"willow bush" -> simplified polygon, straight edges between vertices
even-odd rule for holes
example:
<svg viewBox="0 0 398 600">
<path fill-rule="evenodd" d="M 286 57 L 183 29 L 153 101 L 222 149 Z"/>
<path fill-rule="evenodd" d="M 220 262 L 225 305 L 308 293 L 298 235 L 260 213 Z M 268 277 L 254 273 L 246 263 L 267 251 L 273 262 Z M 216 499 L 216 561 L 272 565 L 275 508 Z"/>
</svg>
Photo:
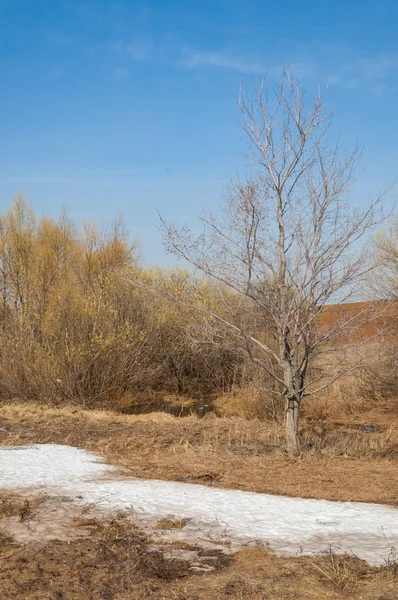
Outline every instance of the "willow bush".
<svg viewBox="0 0 398 600">
<path fill-rule="evenodd" d="M 132 284 L 139 271 L 141 278 L 167 291 L 178 289 L 180 297 L 189 305 L 199 297 L 208 304 L 217 301 L 210 285 L 196 280 L 191 274 L 182 271 L 156 269 L 144 271 L 137 264 L 136 249 L 131 243 L 122 221 L 118 220 L 106 231 L 101 231 L 94 224 L 84 223 L 80 229 L 63 212 L 57 221 L 45 217 L 38 219 L 21 196 L 0 217 L 0 400 L 16 398 L 59 403 L 73 402 L 94 407 L 115 405 L 120 397 L 130 395 L 134 403 L 134 394 L 145 390 L 170 392 L 200 397 L 228 389 L 243 381 L 245 366 L 241 353 L 224 341 L 220 344 L 204 340 L 197 335 L 199 315 L 188 308 L 168 301 Z"/>
</svg>

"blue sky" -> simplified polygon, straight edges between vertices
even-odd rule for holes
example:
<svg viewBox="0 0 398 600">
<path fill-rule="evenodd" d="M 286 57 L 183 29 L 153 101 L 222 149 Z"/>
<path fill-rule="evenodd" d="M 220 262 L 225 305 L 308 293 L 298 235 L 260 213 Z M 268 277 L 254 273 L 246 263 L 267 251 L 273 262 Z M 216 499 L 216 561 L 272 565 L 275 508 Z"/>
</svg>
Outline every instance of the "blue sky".
<svg viewBox="0 0 398 600">
<path fill-rule="evenodd" d="M 1 133 L 0 156 L 0 202 L 3 210 L 15 194 L 22 192 L 38 213 L 56 216 L 65 204 L 76 221 L 87 219 L 105 223 L 122 211 L 131 233 L 141 239 L 143 259 L 148 263 L 168 264 L 171 259 L 166 257 L 157 228 L 156 207 L 166 218 L 191 223 L 202 206 L 215 207 L 223 191 L 226 180 L 244 168 L 241 154 L 245 147 L 238 121 L 239 115 L 231 91 L 264 71 L 277 78 L 285 64 L 309 87 L 329 82 L 329 103 L 337 106 L 337 124 L 344 148 L 350 149 L 357 141 L 365 147 L 354 195 L 364 197 L 398 176 L 398 39 L 396 33 L 398 3 L 393 0 L 303 0 L 299 1 L 233 0 L 0 0 L 0 113 Z"/>
</svg>

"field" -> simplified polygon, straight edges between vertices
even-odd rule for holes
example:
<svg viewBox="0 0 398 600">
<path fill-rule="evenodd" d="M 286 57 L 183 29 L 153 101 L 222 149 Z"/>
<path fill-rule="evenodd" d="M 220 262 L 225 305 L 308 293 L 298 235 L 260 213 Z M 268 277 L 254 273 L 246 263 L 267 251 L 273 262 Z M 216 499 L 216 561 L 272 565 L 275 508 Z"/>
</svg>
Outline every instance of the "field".
<svg viewBox="0 0 398 600">
<path fill-rule="evenodd" d="M 98 452 L 110 462 L 127 468 L 133 476 L 198 483 L 214 487 L 223 487 L 307 498 L 382 503 L 398 506 L 398 432 L 395 400 L 376 402 L 355 397 L 352 387 L 338 384 L 328 394 L 305 406 L 302 427 L 302 455 L 296 460 L 289 459 L 284 450 L 279 423 L 237 416 L 175 417 L 169 414 L 123 415 L 107 411 L 91 411 L 69 406 L 58 408 L 17 401 L 1 405 L 0 438 L 3 445 L 46 443 L 66 444 Z M 78 539 L 17 542 L 6 536 L 7 517 L 28 523 L 37 509 L 30 496 L 2 495 L 3 536 L 0 578 L 0 597 L 36 600 L 112 599 L 121 600 L 145 598 L 190 600 L 199 599 L 289 599 L 354 598 L 391 600 L 398 597 L 398 574 L 394 551 L 384 567 L 375 568 L 356 558 L 330 554 L 312 557 L 282 558 L 260 545 L 244 549 L 235 554 L 215 557 L 215 570 L 195 574 L 190 560 L 164 553 L 159 545 L 154 545 L 139 525 L 119 515 L 112 518 L 80 517 L 79 530 L 83 534 Z M 185 527 L 176 514 L 176 520 L 158 523 L 160 529 Z M 239 413 L 240 399 L 229 398 L 229 411 Z"/>
<path fill-rule="evenodd" d="M 327 555 L 323 557 L 283 559 L 263 548 L 249 548 L 218 564 L 214 572 L 194 575 L 185 561 L 164 558 L 161 552 L 150 551 L 147 539 L 136 528 L 120 519 L 102 522 L 89 522 L 90 538 L 71 542 L 51 542 L 42 547 L 31 545 L 19 547 L 4 539 L 1 546 L 0 587 L 1 597 L 5 599 L 50 600 L 96 600 L 103 599 L 126 600 L 170 600 L 228 600 L 232 598 L 240 600 L 302 600 L 356 598 L 364 600 L 393 600 L 397 598 L 397 566 L 391 565 L 376 569 L 355 558 Z"/>
<path fill-rule="evenodd" d="M 283 446 L 283 439 L 276 430 L 274 424 L 254 419 L 206 417 L 200 420 L 197 416 L 180 418 L 161 413 L 142 415 L 121 415 L 104 411 L 87 411 L 77 408 L 50 408 L 33 404 L 15 404 L 2 405 L 0 423 L 0 438 L 3 445 L 22 445 L 32 443 L 51 443 L 66 444 L 98 452 L 113 463 L 133 469 L 133 474 L 140 477 L 210 483 L 231 488 L 276 494 L 335 500 L 390 503 L 398 505 L 398 427 L 393 421 L 387 404 L 360 414 L 352 414 L 346 422 L 330 420 L 328 424 L 317 416 L 307 416 L 303 429 L 307 446 L 301 458 L 293 461 L 287 459 Z M 376 431 L 369 433 L 357 426 L 376 426 Z"/>
</svg>

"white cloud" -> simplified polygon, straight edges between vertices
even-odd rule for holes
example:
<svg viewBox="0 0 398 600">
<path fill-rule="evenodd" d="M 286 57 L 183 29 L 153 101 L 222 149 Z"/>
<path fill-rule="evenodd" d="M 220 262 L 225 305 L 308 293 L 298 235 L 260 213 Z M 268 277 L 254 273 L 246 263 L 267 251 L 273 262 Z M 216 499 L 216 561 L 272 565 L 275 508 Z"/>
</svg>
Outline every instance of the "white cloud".
<svg viewBox="0 0 398 600">
<path fill-rule="evenodd" d="M 243 72 L 264 72 L 267 68 L 259 60 L 241 56 L 220 52 L 190 52 L 178 61 L 178 65 L 190 69 L 210 67 L 231 69 Z"/>
<path fill-rule="evenodd" d="M 151 54 L 151 44 L 143 42 L 134 42 L 128 43 L 125 47 L 125 51 L 137 61 L 144 61 L 149 59 Z"/>
<path fill-rule="evenodd" d="M 363 56 L 359 55 L 341 63 L 340 67 L 328 78 L 329 84 L 336 85 L 349 89 L 355 89 L 359 87 L 371 87 L 374 92 L 378 94 L 384 93 L 388 88 L 388 84 L 386 80 L 398 72 L 398 53 L 380 53 L 373 55 Z"/>
<path fill-rule="evenodd" d="M 383 94 L 391 88 L 391 77 L 398 72 L 398 53 L 386 53 L 364 54 L 344 43 L 316 41 L 305 44 L 290 44 L 290 48 L 275 61 L 275 53 L 271 56 L 252 53 L 239 53 L 225 47 L 217 50 L 207 49 L 194 49 L 174 43 L 170 39 L 162 43 L 149 39 L 118 40 L 109 45 L 109 49 L 137 62 L 158 61 L 189 70 L 211 70 L 222 69 L 245 73 L 261 74 L 266 73 L 272 76 L 279 76 L 285 66 L 291 68 L 297 77 L 309 81 L 322 81 L 327 80 L 329 84 L 351 90 L 363 87 L 371 90 L 378 95 Z"/>
<path fill-rule="evenodd" d="M 280 76 L 283 71 L 287 67 L 293 71 L 296 76 L 303 78 L 313 78 L 315 74 L 315 67 L 314 62 L 307 57 L 301 57 L 299 56 L 292 61 L 288 60 L 276 61 L 272 58 L 256 56 L 251 54 L 239 55 L 226 51 L 203 52 L 199 51 L 191 51 L 185 50 L 183 56 L 176 61 L 177 66 L 189 69 L 228 69 L 237 71 L 241 73 L 248 73 L 273 76 Z"/>
<path fill-rule="evenodd" d="M 119 40 L 113 42 L 108 46 L 111 51 L 114 52 L 127 55 L 131 57 L 138 62 L 143 62 L 151 59 L 153 47 L 152 43 L 145 41 L 127 41 Z"/>
<path fill-rule="evenodd" d="M 122 67 L 117 67 L 114 72 L 115 76 L 119 79 L 124 79 L 130 76 L 130 70 L 126 68 Z"/>
</svg>

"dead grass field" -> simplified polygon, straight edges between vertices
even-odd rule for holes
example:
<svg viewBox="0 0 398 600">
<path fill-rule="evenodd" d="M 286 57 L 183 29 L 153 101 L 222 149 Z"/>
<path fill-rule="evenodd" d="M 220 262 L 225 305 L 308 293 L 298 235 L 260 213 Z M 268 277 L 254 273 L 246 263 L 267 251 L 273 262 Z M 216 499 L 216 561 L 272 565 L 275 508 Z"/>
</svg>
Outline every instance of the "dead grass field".
<svg viewBox="0 0 398 600">
<path fill-rule="evenodd" d="M 353 317 L 358 319 L 357 325 L 349 335 L 339 338 L 342 344 L 366 340 L 375 336 L 392 323 L 396 313 L 396 303 L 390 303 L 386 301 L 362 301 L 358 302 L 354 302 L 326 305 L 320 313 L 318 321 L 320 327 L 329 328 L 336 325 L 340 321 Z"/>
<path fill-rule="evenodd" d="M 133 476 L 149 478 L 187 481 L 267 493 L 334 500 L 376 502 L 398 505 L 398 430 L 397 415 L 385 404 L 367 411 L 361 406 L 361 412 L 343 415 L 343 404 L 333 403 L 334 414 L 330 414 L 320 400 L 317 404 L 310 404 L 302 422 L 302 456 L 295 461 L 289 460 L 283 449 L 283 440 L 272 422 L 239 418 L 220 418 L 210 415 L 200 419 L 194 416 L 179 418 L 161 413 L 137 416 L 100 411 L 87 411 L 76 408 L 51 408 L 35 404 L 17 403 L 2 405 L 0 409 L 0 444 L 19 445 L 33 443 L 50 443 L 67 444 L 97 452 L 113 463 L 129 468 Z M 370 433 L 356 427 L 371 424 L 377 428 Z"/>
<path fill-rule="evenodd" d="M 12 445 L 39 443 L 68 444 L 98 452 L 111 462 L 127 467 L 133 476 L 178 480 L 292 496 L 398 504 L 398 415 L 394 403 L 371 403 L 359 397 L 355 400 L 341 384 L 304 408 L 302 424 L 302 457 L 292 462 L 283 451 L 283 440 L 276 424 L 256 418 L 249 420 L 239 416 L 217 417 L 211 414 L 201 419 L 194 416 L 179 418 L 161 413 L 130 415 L 68 407 L 53 408 L 42 405 L 17 402 L 0 405 L 0 444 Z M 216 570 L 209 573 L 193 573 L 189 561 L 169 557 L 132 523 L 122 516 L 101 520 L 91 519 L 81 525 L 89 530 L 87 537 L 65 541 L 19 544 L 5 534 L 0 541 L 0 600 L 230 600 L 322 600 L 327 599 L 398 600 L 398 568 L 395 555 L 391 554 L 391 562 L 380 568 L 371 567 L 359 559 L 331 554 L 317 557 L 280 558 L 263 547 L 250 547 L 234 555 L 216 561 Z M 37 505 L 20 497 L 17 502 L 2 496 L 0 500 L 0 518 L 28 518 Z M 228 397 L 228 405 L 233 415 L 239 414 L 242 398 Z M 159 521 L 159 529 L 180 527 L 184 525 L 176 515 L 172 522 Z M 359 427 L 367 425 L 376 427 L 369 433 Z"/>
<path fill-rule="evenodd" d="M 367 600 L 393 600 L 397 598 L 398 580 L 397 565 L 392 563 L 380 568 L 374 568 L 354 557 L 338 556 L 331 554 L 310 558 L 279 558 L 263 547 L 252 547 L 229 557 L 217 558 L 214 572 L 193 574 L 188 561 L 164 556 L 160 548 L 151 548 L 151 541 L 125 517 L 118 516 L 100 521 L 93 519 L 81 524 L 90 530 L 90 537 L 66 542 L 52 541 L 41 544 L 19 545 L 3 535 L 0 546 L 0 599 L 5 600 L 193 600 L 295 600 L 313 600 L 353 598 Z"/>
</svg>

